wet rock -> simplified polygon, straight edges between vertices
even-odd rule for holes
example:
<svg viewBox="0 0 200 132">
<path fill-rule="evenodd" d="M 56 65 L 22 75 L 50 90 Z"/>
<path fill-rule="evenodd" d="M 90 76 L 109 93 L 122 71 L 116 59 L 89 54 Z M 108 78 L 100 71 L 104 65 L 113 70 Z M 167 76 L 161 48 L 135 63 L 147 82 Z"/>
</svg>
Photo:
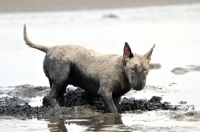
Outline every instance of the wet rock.
<svg viewBox="0 0 200 132">
<path fill-rule="evenodd" d="M 180 101 L 179 104 L 187 104 L 187 101 Z"/>
<path fill-rule="evenodd" d="M 91 95 L 87 92 L 84 90 L 80 88 L 75 88 L 77 89 L 73 90 L 67 88 L 67 89 L 63 97 L 60 97 L 58 100 L 60 106 L 63 107 L 81 106 L 88 105 L 93 106 L 91 107 L 95 110 L 98 110 L 100 113 L 100 110 L 103 114 L 106 110 L 105 106 L 103 102 L 99 96 L 95 96 Z M 46 106 L 48 106 L 48 101 L 45 103 L 43 100 L 43 105 Z"/>
<path fill-rule="evenodd" d="M 168 102 L 164 102 L 165 105 L 170 105 L 172 103 Z"/>
<path fill-rule="evenodd" d="M 173 82 L 171 83 L 167 86 L 172 86 L 176 84 L 178 84 Z"/>
<path fill-rule="evenodd" d="M 200 66 L 198 65 L 189 65 L 187 66 L 189 70 L 190 71 L 200 71 Z"/>
<path fill-rule="evenodd" d="M 184 74 L 188 72 L 189 71 L 183 68 L 175 68 L 170 72 L 173 72 L 175 74 Z"/>
<path fill-rule="evenodd" d="M 160 102 L 162 98 L 160 97 L 153 96 L 149 101 L 144 99 L 134 100 L 136 99 L 130 98 L 132 99 L 124 98 L 123 98 L 118 108 L 118 110 L 120 113 L 124 113 L 126 111 L 131 111 L 140 110 L 144 111 L 147 110 L 149 111 L 159 109 L 163 109 L 167 108 L 162 105 L 165 105 L 160 103 L 162 102 Z"/>
<path fill-rule="evenodd" d="M 42 95 L 46 96 L 49 92 L 49 87 L 43 87 L 39 86 L 35 87 L 31 85 L 21 85 L 14 87 L 17 88 L 7 93 L 8 95 L 12 96 L 23 97 L 32 98 L 38 96 L 42 96 Z"/>
<path fill-rule="evenodd" d="M 50 91 L 49 87 L 44 86 L 46 87 L 39 86 L 35 87 L 36 86 L 29 85 L 25 84 L 27 85 L 10 86 L 6 88 L 9 88 L 5 90 L 2 90 L 1 92 L 3 96 L 0 97 L 0 106 L 15 105 L 23 105 L 27 102 L 30 102 L 31 99 L 37 96 L 46 96 L 49 92 Z M 11 91 L 8 91 L 8 89 L 11 88 Z"/>
<path fill-rule="evenodd" d="M 162 97 L 154 96 L 147 102 L 154 103 L 160 103 L 162 99 Z"/>
<path fill-rule="evenodd" d="M 26 97 L 30 98 L 35 97 L 36 97 L 36 90 L 32 88 L 26 89 L 27 88 L 23 89 L 25 88 L 21 88 L 13 90 L 8 93 L 7 94 L 11 96 Z"/>
<path fill-rule="evenodd" d="M 21 99 L 18 97 L 14 97 L 16 96 L 12 97 L 1 97 L 0 100 L 0 106 L 14 105 L 19 105 L 24 104 L 28 101 L 27 100 Z"/>
<path fill-rule="evenodd" d="M 179 68 L 181 67 L 177 68 L 175 68 L 171 71 L 175 74 L 184 74 L 188 72 L 191 72 L 200 71 L 200 66 L 198 65 L 188 65 L 188 66 L 184 68 Z"/>
<path fill-rule="evenodd" d="M 106 14 L 108 15 L 104 15 L 103 18 L 112 18 L 116 19 L 119 18 L 117 15 L 113 14 Z"/>
</svg>

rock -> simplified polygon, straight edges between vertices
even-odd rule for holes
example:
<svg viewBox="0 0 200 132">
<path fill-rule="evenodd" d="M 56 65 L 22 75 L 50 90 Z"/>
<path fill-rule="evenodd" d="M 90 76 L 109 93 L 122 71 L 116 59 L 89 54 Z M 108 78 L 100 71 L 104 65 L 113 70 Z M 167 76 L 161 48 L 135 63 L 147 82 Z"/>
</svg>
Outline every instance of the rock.
<svg viewBox="0 0 200 132">
<path fill-rule="evenodd" d="M 180 101 L 179 104 L 187 104 L 187 101 Z"/>
<path fill-rule="evenodd" d="M 188 72 L 189 71 L 183 68 L 175 68 L 170 72 L 173 72 L 175 74 L 184 74 Z"/>
<path fill-rule="evenodd" d="M 1 97 L 0 100 L 0 106 L 4 106 L 13 105 L 14 106 L 15 105 L 19 105 L 24 104 L 28 101 L 26 100 L 24 100 L 14 96 L 15 97 Z"/>
<path fill-rule="evenodd" d="M 162 97 L 154 96 L 147 102 L 154 103 L 162 103 L 160 102 L 162 99 Z"/>
<path fill-rule="evenodd" d="M 117 15 L 113 14 L 107 14 L 109 15 L 104 15 L 103 18 L 111 18 L 114 19 L 112 18 L 116 19 L 119 18 Z"/>
<path fill-rule="evenodd" d="M 44 87 L 38 86 L 40 87 L 36 87 L 29 85 L 20 85 L 15 87 L 17 88 L 13 90 L 7 93 L 7 94 L 11 96 L 24 97 L 31 98 L 41 95 L 46 96 L 47 94 L 48 92 L 49 94 L 49 87 Z"/>
<path fill-rule="evenodd" d="M 184 74 L 188 72 L 191 72 L 200 71 L 200 66 L 198 65 L 190 65 L 185 68 L 183 68 L 177 67 L 179 68 L 175 68 L 171 71 L 175 74 Z"/>
<path fill-rule="evenodd" d="M 189 70 L 190 71 L 200 71 L 200 66 L 198 65 L 189 65 L 187 66 Z"/>
<path fill-rule="evenodd" d="M 149 68 L 152 69 L 160 69 L 161 67 L 162 66 L 158 63 L 150 63 Z"/>
<path fill-rule="evenodd" d="M 93 109 L 105 112 L 106 110 L 105 106 L 103 102 L 99 96 L 93 96 L 89 94 L 89 93 L 84 90 L 80 88 L 74 89 L 75 90 L 70 90 L 67 88 L 66 92 L 63 97 L 61 97 L 58 99 L 59 103 L 60 106 L 63 107 L 81 106 L 85 105 L 89 105 L 93 107 Z M 47 101 L 46 103 L 48 103 Z"/>
</svg>

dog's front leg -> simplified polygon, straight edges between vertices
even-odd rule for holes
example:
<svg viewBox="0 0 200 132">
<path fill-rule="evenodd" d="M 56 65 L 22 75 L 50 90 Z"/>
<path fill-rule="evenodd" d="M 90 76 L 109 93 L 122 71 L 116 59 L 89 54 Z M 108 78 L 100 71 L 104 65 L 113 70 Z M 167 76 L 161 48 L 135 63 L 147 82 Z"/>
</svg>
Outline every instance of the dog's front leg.
<svg viewBox="0 0 200 132">
<path fill-rule="evenodd" d="M 117 113 L 117 110 L 114 104 L 112 97 L 112 92 L 104 90 L 106 89 L 104 88 L 100 88 L 98 92 L 99 97 L 100 96 L 104 103 L 106 107 L 106 109 L 107 107 L 109 111 L 113 113 Z"/>
<path fill-rule="evenodd" d="M 121 96 L 117 96 L 119 97 L 114 97 L 113 100 L 116 108 L 118 108 L 120 100 L 121 100 Z"/>
</svg>

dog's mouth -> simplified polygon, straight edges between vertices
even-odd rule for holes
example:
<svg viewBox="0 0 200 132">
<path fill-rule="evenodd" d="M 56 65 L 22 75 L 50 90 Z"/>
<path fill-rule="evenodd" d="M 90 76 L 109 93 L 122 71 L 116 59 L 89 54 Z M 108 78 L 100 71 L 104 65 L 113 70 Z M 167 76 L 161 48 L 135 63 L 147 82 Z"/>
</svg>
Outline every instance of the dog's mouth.
<svg viewBox="0 0 200 132">
<path fill-rule="evenodd" d="M 134 85 L 133 84 L 132 89 L 135 90 L 139 91 L 143 89 L 145 85 L 141 84 L 137 84 L 139 85 Z"/>
</svg>

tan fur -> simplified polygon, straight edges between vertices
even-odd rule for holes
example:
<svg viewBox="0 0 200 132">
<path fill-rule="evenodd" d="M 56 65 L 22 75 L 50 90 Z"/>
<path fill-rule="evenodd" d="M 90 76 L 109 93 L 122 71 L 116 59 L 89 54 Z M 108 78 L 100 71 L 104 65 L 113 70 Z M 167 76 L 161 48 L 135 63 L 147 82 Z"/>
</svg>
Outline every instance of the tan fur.
<svg viewBox="0 0 200 132">
<path fill-rule="evenodd" d="M 32 43 L 28 38 L 27 35 L 26 26 L 24 23 L 24 39 L 27 45 L 33 48 L 35 48 L 42 51 L 46 53 L 48 51 L 49 47 L 36 44 Z"/>
<path fill-rule="evenodd" d="M 26 26 L 24 26 L 24 39 L 27 45 L 34 48 L 38 49 L 46 53 L 43 64 L 44 71 L 49 80 L 51 88 L 51 91 L 47 98 L 50 100 L 53 106 L 56 106 L 55 99 L 57 99 L 64 94 L 66 87 L 70 84 L 84 89 L 92 94 L 100 96 L 105 104 L 109 111 L 114 113 L 118 112 L 116 108 L 119 103 L 121 96 L 128 92 L 132 88 L 135 90 L 142 90 L 146 83 L 146 77 L 149 71 L 149 63 L 154 46 L 147 54 L 140 56 L 142 55 L 133 54 L 127 42 L 125 43 L 123 56 L 114 54 L 102 54 L 78 45 L 61 45 L 50 47 L 35 44 L 30 41 L 27 36 L 26 30 Z"/>
</svg>

